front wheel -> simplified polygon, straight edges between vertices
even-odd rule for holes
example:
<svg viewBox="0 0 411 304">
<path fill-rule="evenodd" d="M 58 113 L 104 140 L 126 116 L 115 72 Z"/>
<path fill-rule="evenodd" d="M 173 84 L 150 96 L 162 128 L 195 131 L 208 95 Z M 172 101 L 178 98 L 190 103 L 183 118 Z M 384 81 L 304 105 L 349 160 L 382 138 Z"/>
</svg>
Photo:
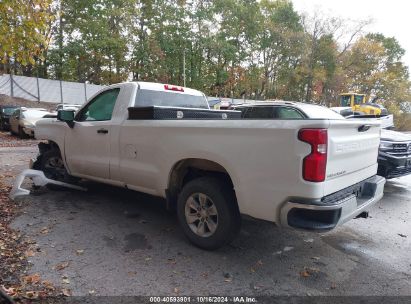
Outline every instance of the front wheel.
<svg viewBox="0 0 411 304">
<path fill-rule="evenodd" d="M 69 183 L 74 183 L 78 182 L 78 179 L 68 174 L 63 161 L 61 157 L 60 151 L 56 149 L 51 149 L 46 151 L 45 151 L 39 155 L 38 159 L 35 164 L 34 168 L 43 171 L 44 175 L 48 178 L 54 180 Z M 47 187 L 54 190 L 60 190 L 64 188 L 56 185 L 50 184 Z"/>
<path fill-rule="evenodd" d="M 241 217 L 237 206 L 233 189 L 223 180 L 207 177 L 202 177 L 191 181 L 184 186 L 179 196 L 177 206 L 177 213 L 180 225 L 187 238 L 195 245 L 203 249 L 212 250 L 220 247 L 231 242 L 239 232 L 241 227 Z"/>
<path fill-rule="evenodd" d="M 19 138 L 24 139 L 28 137 L 26 133 L 24 132 L 22 127 L 20 125 L 18 128 L 18 134 Z"/>
</svg>

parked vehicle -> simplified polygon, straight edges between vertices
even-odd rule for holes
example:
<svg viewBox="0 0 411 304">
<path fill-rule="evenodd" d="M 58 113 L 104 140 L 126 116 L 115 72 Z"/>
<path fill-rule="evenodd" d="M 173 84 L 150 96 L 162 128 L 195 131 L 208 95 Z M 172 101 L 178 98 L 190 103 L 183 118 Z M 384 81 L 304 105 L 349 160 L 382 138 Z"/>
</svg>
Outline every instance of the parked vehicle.
<svg viewBox="0 0 411 304">
<path fill-rule="evenodd" d="M 354 112 L 351 108 L 337 107 L 333 107 L 330 109 L 338 113 L 348 119 L 367 119 L 367 121 L 374 120 L 381 123 L 381 128 L 387 129 L 391 129 L 394 128 L 394 118 L 392 114 L 386 115 L 388 114 L 378 115 L 361 114 Z"/>
<path fill-rule="evenodd" d="M 45 109 L 41 108 L 28 108 L 22 107 L 17 109 L 13 113 L 10 118 L 10 130 L 12 134 L 18 135 L 22 138 L 28 137 L 34 137 L 34 134 L 36 122 L 48 115 L 52 114 Z"/>
<path fill-rule="evenodd" d="M 348 121 L 333 111 L 328 120 L 313 114 L 320 108 L 308 105 L 283 104 L 285 114 L 278 119 L 241 119 L 238 111 L 210 110 L 204 94 L 192 89 L 154 83 L 134 82 L 108 86 L 93 97 L 75 114 L 71 111 L 59 110 L 58 119 L 44 119 L 37 123 L 36 138 L 49 141 L 39 145 L 40 154 L 32 166 L 43 171 L 47 177 L 64 181 L 70 178 L 85 178 L 166 198 L 168 205 L 176 207 L 179 222 L 185 235 L 193 244 L 206 249 L 215 249 L 233 240 L 241 226 L 240 213 L 276 223 L 280 226 L 319 231 L 327 231 L 357 216 L 361 216 L 382 197 L 385 179 L 376 175 L 380 128 L 378 123 L 369 123 L 365 129 L 363 121 Z"/>
<path fill-rule="evenodd" d="M 221 101 L 219 98 L 210 98 L 212 99 L 208 99 L 208 102 L 210 109 L 218 109 L 219 107 L 219 103 L 220 105 Z"/>
<path fill-rule="evenodd" d="M 18 107 L 19 106 L 7 105 L 0 105 L 0 130 L 10 130 L 10 125 L 9 121 L 10 117 L 13 113 Z"/>
<path fill-rule="evenodd" d="M 55 111 L 58 112 L 60 110 L 71 110 L 76 111 L 81 108 L 82 105 L 74 104 L 58 104 L 56 107 Z"/>
<path fill-rule="evenodd" d="M 241 117 L 247 119 L 323 119 L 327 119 L 344 120 L 344 117 L 332 110 L 328 108 L 313 104 L 282 101 L 271 101 L 267 102 L 262 102 L 249 104 L 245 104 L 229 107 L 233 110 L 238 110 L 242 113 Z"/>
<path fill-rule="evenodd" d="M 411 135 L 395 131 L 382 129 L 381 132 L 381 140 L 378 158 L 378 174 L 388 179 L 399 177 L 411 174 Z"/>
<path fill-rule="evenodd" d="M 381 140 L 378 157 L 378 175 L 382 176 L 387 179 L 399 177 L 406 175 L 411 174 L 411 135 L 385 129 L 392 127 L 392 115 L 390 120 L 388 116 L 377 117 L 374 115 L 353 115 L 353 111 L 349 112 L 344 112 L 346 119 L 360 119 L 367 122 L 373 121 L 381 123 Z M 242 117 L 247 118 L 286 118 L 284 117 L 299 119 L 306 117 L 314 118 L 318 117 L 328 118 L 336 116 L 325 107 L 313 106 L 317 108 L 314 114 L 309 111 L 304 112 L 304 108 L 308 108 L 306 104 L 289 103 L 285 105 L 277 102 L 272 103 L 265 103 L 257 104 L 254 108 L 254 105 L 240 105 L 231 109 L 242 110 Z M 335 112 L 335 108 L 331 109 Z"/>
<path fill-rule="evenodd" d="M 339 107 L 346 107 L 350 108 L 354 112 L 359 114 L 370 115 L 388 115 L 387 109 L 383 106 L 374 102 L 366 102 L 367 96 L 364 94 L 360 94 L 351 92 L 349 93 L 343 93 L 339 95 Z"/>
</svg>

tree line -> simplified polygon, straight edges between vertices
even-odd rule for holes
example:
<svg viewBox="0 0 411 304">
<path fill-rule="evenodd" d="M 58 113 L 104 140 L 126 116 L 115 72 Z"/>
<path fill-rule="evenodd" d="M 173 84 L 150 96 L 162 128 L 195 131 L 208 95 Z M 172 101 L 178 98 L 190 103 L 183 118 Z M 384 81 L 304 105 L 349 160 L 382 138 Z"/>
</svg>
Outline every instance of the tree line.
<svg viewBox="0 0 411 304">
<path fill-rule="evenodd" d="M 306 16 L 297 12 L 290 1 L 284 0 L 78 0 L 9 0 L 0 2 L 0 71 L 30 76 L 98 84 L 109 84 L 129 80 L 152 81 L 183 85 L 201 90 L 212 96 L 254 99 L 279 99 L 322 103 L 328 105 L 335 102 L 340 92 L 353 91 L 367 94 L 398 106 L 404 101 L 410 101 L 411 91 L 408 68 L 401 60 L 405 52 L 394 37 L 386 37 L 379 33 L 365 33 L 367 21 L 350 21 L 321 14 Z"/>
</svg>

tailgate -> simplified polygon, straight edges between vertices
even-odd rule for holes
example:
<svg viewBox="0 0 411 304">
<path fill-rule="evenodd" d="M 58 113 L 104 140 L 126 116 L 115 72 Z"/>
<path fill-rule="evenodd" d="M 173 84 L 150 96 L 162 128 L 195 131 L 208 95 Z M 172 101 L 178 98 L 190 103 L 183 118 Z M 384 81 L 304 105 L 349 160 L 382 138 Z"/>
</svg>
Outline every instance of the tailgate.
<svg viewBox="0 0 411 304">
<path fill-rule="evenodd" d="M 326 179 L 324 183 L 324 195 L 327 195 L 350 186 L 376 174 L 378 165 L 377 161 L 380 138 L 380 123 L 363 120 L 339 120 L 331 120 L 328 132 L 328 153 L 326 175 Z"/>
</svg>

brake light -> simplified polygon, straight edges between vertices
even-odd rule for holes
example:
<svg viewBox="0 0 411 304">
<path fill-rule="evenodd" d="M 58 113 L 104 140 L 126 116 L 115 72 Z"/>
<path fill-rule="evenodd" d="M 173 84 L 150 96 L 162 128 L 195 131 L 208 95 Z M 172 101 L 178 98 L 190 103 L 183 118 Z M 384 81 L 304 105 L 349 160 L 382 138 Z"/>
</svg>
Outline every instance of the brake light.
<svg viewBox="0 0 411 304">
<path fill-rule="evenodd" d="M 173 91 L 184 92 L 184 88 L 179 86 L 169 85 L 170 84 L 165 84 L 164 87 L 165 90 L 169 90 Z"/>
<path fill-rule="evenodd" d="M 304 180 L 314 182 L 321 182 L 325 180 L 326 171 L 327 155 L 327 146 L 328 138 L 327 129 L 301 129 L 298 135 L 298 139 L 311 145 L 311 153 L 304 158 L 303 163 L 303 176 Z"/>
</svg>

